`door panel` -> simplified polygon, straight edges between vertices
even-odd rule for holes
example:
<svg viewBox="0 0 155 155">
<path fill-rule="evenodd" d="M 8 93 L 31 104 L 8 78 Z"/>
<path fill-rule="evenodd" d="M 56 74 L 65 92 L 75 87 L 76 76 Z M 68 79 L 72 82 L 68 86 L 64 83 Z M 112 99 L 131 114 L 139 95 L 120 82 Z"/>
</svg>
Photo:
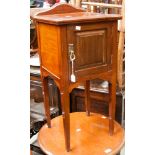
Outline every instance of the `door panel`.
<svg viewBox="0 0 155 155">
<path fill-rule="evenodd" d="M 107 23 L 85 24 L 68 26 L 67 29 L 67 38 L 68 44 L 73 44 L 74 48 L 75 57 L 76 57 L 74 61 L 74 69 L 76 77 L 88 75 L 93 72 L 95 74 L 101 73 L 108 70 L 109 66 L 110 64 L 111 66 L 111 55 L 112 47 L 111 49 L 112 38 L 111 40 L 112 34 L 112 23 Z M 71 64 L 70 66 L 70 71 L 71 69 Z"/>
<path fill-rule="evenodd" d="M 105 49 L 106 41 L 105 39 L 106 35 L 106 31 L 104 30 L 94 30 L 96 31 L 92 31 L 80 32 L 76 33 L 76 43 L 77 47 L 75 53 L 77 59 L 76 63 L 75 70 L 78 70 L 93 67 L 100 65 L 102 65 L 106 64 L 106 47 Z"/>
</svg>

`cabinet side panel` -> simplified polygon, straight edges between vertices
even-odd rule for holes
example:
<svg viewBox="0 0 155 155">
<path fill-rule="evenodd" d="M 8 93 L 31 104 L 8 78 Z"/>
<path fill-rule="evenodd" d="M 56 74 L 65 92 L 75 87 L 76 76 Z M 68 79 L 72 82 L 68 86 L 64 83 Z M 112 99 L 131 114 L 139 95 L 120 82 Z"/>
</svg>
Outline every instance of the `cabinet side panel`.
<svg viewBox="0 0 155 155">
<path fill-rule="evenodd" d="M 38 29 L 39 27 L 40 44 L 40 51 L 42 66 L 52 73 L 58 77 L 60 77 L 59 57 L 59 49 L 60 43 L 58 34 L 59 30 L 59 27 L 51 25 L 40 23 L 39 24 Z"/>
</svg>

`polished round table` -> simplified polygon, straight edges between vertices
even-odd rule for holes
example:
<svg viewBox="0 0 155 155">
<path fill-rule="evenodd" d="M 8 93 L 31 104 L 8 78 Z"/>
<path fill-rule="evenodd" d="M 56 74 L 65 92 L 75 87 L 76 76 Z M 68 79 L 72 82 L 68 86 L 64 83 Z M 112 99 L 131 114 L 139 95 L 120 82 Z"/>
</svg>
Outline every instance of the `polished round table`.
<svg viewBox="0 0 155 155">
<path fill-rule="evenodd" d="M 70 134 L 71 138 L 70 140 L 71 148 L 70 152 L 66 152 L 65 145 L 64 131 L 63 126 L 63 122 L 62 115 L 55 118 L 51 120 L 51 128 L 48 128 L 46 123 L 39 132 L 38 137 L 38 141 L 41 148 L 46 154 L 51 155 L 114 155 L 118 153 L 121 149 L 124 144 L 124 129 L 115 121 L 114 126 L 115 124 L 114 135 L 110 136 L 108 130 L 109 132 L 109 122 L 108 118 L 103 115 L 99 114 L 93 113 L 92 112 L 90 116 L 87 116 L 85 112 L 73 112 L 75 113 L 70 113 Z"/>
</svg>

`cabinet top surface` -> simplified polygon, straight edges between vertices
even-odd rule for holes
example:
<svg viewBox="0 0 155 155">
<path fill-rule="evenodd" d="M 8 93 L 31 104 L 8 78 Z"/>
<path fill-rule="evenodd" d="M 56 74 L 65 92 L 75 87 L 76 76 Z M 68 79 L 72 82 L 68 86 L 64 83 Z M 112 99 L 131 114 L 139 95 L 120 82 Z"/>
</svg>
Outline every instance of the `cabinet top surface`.
<svg viewBox="0 0 155 155">
<path fill-rule="evenodd" d="M 87 12 L 79 8 L 76 8 L 68 4 L 58 4 L 60 5 L 55 5 L 48 10 L 39 11 L 39 12 L 35 14 L 33 13 L 33 18 L 37 21 L 41 22 L 46 23 L 57 25 L 73 24 L 76 23 L 95 22 L 104 21 L 115 21 L 119 19 L 121 19 L 121 17 L 120 15 L 112 14 L 105 14 L 95 13 Z M 35 12 L 34 11 L 32 8 L 31 11 L 31 12 Z"/>
<path fill-rule="evenodd" d="M 109 14 L 107 15 L 102 15 L 98 13 L 83 12 L 79 12 L 77 13 L 66 13 L 62 14 L 46 15 L 38 16 L 34 19 L 36 19 L 41 22 L 49 23 L 50 24 L 61 25 L 75 23 L 91 22 L 96 21 L 94 22 L 101 21 L 111 21 L 115 20 L 120 19 L 121 16 Z"/>
</svg>

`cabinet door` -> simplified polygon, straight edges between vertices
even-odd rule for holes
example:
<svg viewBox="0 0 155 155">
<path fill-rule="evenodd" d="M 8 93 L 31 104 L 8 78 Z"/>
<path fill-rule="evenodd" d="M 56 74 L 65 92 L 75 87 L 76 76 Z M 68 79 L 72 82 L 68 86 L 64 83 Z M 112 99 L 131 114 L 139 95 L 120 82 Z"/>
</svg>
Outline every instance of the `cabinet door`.
<svg viewBox="0 0 155 155">
<path fill-rule="evenodd" d="M 108 71 L 110 64 L 111 66 L 111 61 L 112 45 L 111 47 L 112 41 L 112 22 L 107 22 L 109 23 L 82 24 L 72 25 L 67 27 L 67 37 L 68 45 L 73 43 L 73 49 L 75 54 L 74 67 L 74 71 L 77 78 L 79 77 L 88 76 L 93 73 L 94 74 L 102 73 Z M 70 71 L 71 69 L 71 63 L 70 65 Z"/>
</svg>

